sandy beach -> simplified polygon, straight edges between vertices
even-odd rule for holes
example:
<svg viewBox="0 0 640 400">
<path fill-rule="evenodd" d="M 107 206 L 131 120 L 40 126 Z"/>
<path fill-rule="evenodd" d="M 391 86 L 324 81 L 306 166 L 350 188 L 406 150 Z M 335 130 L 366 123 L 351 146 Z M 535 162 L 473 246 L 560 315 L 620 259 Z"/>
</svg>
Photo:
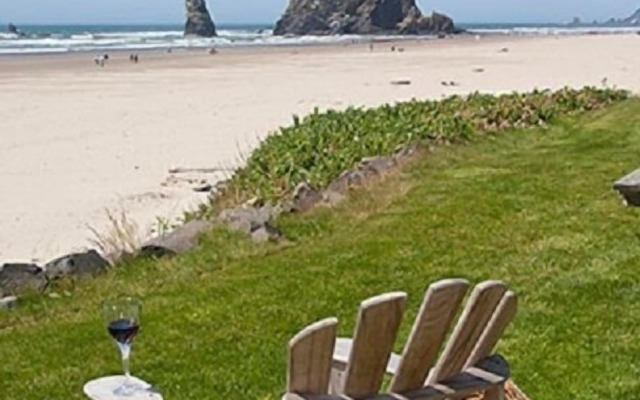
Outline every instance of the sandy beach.
<svg viewBox="0 0 640 400">
<path fill-rule="evenodd" d="M 493 92 L 607 84 L 640 92 L 640 35 L 611 35 L 529 38 L 495 37 L 477 41 L 471 37 L 434 41 L 412 41 L 396 44 L 405 51 L 390 52 L 391 43 L 377 44 L 371 52 L 367 44 L 310 47 L 227 49 L 211 56 L 204 50 L 141 53 L 141 63 L 130 64 L 127 53 L 114 54 L 105 68 L 95 67 L 92 54 L 0 57 L 0 189 L 0 261 L 46 261 L 57 256 L 91 247 L 91 227 L 101 233 L 108 230 L 106 211 L 117 214 L 123 212 L 138 225 L 141 241 L 158 223 L 173 220 L 206 199 L 207 195 L 193 190 L 226 176 L 266 135 L 290 121 L 293 114 L 305 114 L 314 108 L 344 108 L 350 105 L 368 106 L 416 98 L 433 98 L 476 91 Z M 213 173 L 169 173 L 173 169 L 221 169 Z M 389 83 L 396 79 L 410 80 L 412 85 L 398 86 Z M 456 86 L 444 86 L 441 82 L 456 82 Z"/>
</svg>

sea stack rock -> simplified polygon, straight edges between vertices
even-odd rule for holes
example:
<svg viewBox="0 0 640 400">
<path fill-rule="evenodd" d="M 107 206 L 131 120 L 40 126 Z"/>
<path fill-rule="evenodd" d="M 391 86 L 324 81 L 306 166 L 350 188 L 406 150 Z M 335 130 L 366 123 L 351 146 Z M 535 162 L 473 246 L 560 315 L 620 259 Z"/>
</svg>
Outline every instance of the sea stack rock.
<svg viewBox="0 0 640 400">
<path fill-rule="evenodd" d="M 274 31 L 274 35 L 324 35 L 347 34 L 436 34 L 455 33 L 460 32 L 456 28 L 452 19 L 442 14 L 435 13 L 430 16 L 424 16 L 414 0 L 291 0 L 282 18 L 277 23 Z"/>
<path fill-rule="evenodd" d="M 9 23 L 6 29 L 8 33 L 13 34 L 20 35 L 20 31 L 13 23 Z"/>
<path fill-rule="evenodd" d="M 205 0 L 186 0 L 186 8 L 187 18 L 185 28 L 185 35 L 189 36 L 212 37 L 217 36 L 215 25 L 209 12 Z"/>
</svg>

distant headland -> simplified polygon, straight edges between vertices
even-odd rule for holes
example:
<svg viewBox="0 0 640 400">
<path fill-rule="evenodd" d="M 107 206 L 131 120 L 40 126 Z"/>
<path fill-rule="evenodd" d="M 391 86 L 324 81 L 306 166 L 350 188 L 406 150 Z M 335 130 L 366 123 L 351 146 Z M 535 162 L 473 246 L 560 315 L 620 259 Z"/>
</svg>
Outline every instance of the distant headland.
<svg viewBox="0 0 640 400">
<path fill-rule="evenodd" d="M 617 19 L 613 17 L 606 21 L 599 21 L 595 20 L 590 23 L 583 21 L 580 17 L 576 17 L 567 25 L 572 26 L 594 26 L 617 27 L 631 27 L 640 26 L 640 8 L 629 16 L 625 18 L 619 18 Z"/>
</svg>

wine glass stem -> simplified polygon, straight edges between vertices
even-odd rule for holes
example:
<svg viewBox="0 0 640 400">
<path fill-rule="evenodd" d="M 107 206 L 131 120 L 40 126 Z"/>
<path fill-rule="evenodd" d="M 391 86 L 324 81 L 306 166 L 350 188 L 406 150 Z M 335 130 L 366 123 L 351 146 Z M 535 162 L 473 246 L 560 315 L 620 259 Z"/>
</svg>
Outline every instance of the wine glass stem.
<svg viewBox="0 0 640 400">
<path fill-rule="evenodd" d="M 118 345 L 120 349 L 122 358 L 122 365 L 124 373 L 126 378 L 125 381 L 125 385 L 130 382 L 129 381 L 131 376 L 130 373 L 130 369 L 129 364 L 131 348 L 130 344 L 121 344 L 119 343 Z"/>
</svg>

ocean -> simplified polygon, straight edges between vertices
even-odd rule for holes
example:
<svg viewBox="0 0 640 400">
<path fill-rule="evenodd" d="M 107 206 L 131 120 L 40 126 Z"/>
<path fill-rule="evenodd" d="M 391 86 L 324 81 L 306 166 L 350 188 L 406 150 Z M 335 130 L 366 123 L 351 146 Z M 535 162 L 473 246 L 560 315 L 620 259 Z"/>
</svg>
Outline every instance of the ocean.
<svg viewBox="0 0 640 400">
<path fill-rule="evenodd" d="M 181 48 L 198 48 L 254 46 L 307 45 L 348 42 L 365 42 L 373 40 L 383 40 L 399 37 L 381 36 L 368 37 L 355 35 L 331 36 L 276 37 L 272 33 L 272 25 L 260 24 L 228 25 L 220 24 L 218 28 L 218 38 L 183 38 L 181 25 L 28 25 L 18 26 L 25 35 L 21 36 L 0 32 L 0 55 L 15 54 L 86 52 L 116 50 L 135 50 Z M 488 35 L 564 35 L 575 34 L 639 32 L 640 27 L 597 27 L 593 26 L 575 27 L 558 24 L 459 24 L 459 26 L 475 34 Z"/>
</svg>

